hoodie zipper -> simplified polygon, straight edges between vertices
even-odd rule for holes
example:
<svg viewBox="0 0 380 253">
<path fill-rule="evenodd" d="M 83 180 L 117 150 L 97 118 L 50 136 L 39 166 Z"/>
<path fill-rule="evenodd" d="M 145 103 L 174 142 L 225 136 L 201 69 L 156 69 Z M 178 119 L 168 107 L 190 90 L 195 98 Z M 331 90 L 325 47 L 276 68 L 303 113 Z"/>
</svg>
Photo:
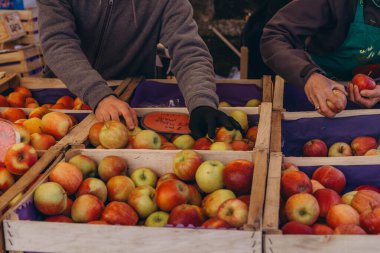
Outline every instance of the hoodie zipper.
<svg viewBox="0 0 380 253">
<path fill-rule="evenodd" d="M 106 32 L 109 25 L 112 8 L 114 4 L 114 0 L 108 0 L 108 4 L 106 10 L 105 18 L 102 26 L 101 31 L 97 45 L 96 50 L 95 58 L 94 63 L 94 68 L 96 69 L 100 63 L 100 57 L 102 52 L 104 41 L 104 36 Z"/>
</svg>

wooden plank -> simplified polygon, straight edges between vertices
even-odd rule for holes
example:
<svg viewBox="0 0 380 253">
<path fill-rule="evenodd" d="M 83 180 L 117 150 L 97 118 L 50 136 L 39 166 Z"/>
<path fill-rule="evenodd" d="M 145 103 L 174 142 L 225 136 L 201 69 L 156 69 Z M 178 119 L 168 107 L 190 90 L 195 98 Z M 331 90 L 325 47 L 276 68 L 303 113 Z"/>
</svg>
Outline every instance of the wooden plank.
<svg viewBox="0 0 380 253">
<path fill-rule="evenodd" d="M 264 232 L 276 230 L 279 228 L 279 221 L 280 199 L 280 192 L 281 178 L 282 162 L 283 158 L 281 152 L 270 152 L 270 158 L 268 172 L 268 176 L 266 190 L 266 195 L 264 211 L 263 224 L 263 230 Z"/>
<path fill-rule="evenodd" d="M 38 17 L 38 8 L 31 8 L 33 9 L 21 10 L 1 10 L 1 13 L 6 13 L 17 12 L 17 13 L 22 21 L 30 20 L 35 19 Z"/>
<path fill-rule="evenodd" d="M 124 91 L 120 96 L 120 98 L 122 101 L 129 102 L 134 92 L 139 84 L 141 83 L 142 79 L 143 78 L 134 78 L 128 85 Z"/>
<path fill-rule="evenodd" d="M 271 76 L 267 75 L 264 75 L 263 78 L 263 97 L 262 101 L 265 102 L 272 103 L 273 86 L 273 82 L 272 81 Z"/>
<path fill-rule="evenodd" d="M 276 76 L 275 80 L 274 93 L 273 105 L 273 109 L 276 110 L 282 111 L 284 108 L 283 109 L 284 95 L 284 79 L 279 76 Z"/>
<path fill-rule="evenodd" d="M 54 78 L 45 78 L 25 77 L 20 79 L 21 86 L 23 86 L 30 89 L 54 89 L 67 88 L 67 87 L 60 79 Z M 110 87 L 114 86 L 118 86 L 121 82 L 120 80 L 110 80 L 112 81 L 107 81 L 107 82 Z"/>
<path fill-rule="evenodd" d="M 22 62 L 20 61 L 24 60 L 24 55 L 22 50 L 17 50 L 19 51 L 15 51 L 4 53 L 0 53 L 0 64 L 6 64 L 12 62 Z"/>
<path fill-rule="evenodd" d="M 347 253 L 368 252 L 380 252 L 380 245 L 379 241 L 380 239 L 378 235 L 332 235 L 328 236 L 304 235 L 265 235 L 264 244 L 265 245 L 264 252 L 269 253 L 293 253 L 297 252 L 308 253 L 314 253 L 318 252 L 323 253 L 334 253 L 343 252 Z"/>
<path fill-rule="evenodd" d="M 29 47 L 22 50 L 24 54 L 24 58 L 27 59 L 37 56 L 41 55 L 40 54 L 40 52 L 38 48 L 38 47 L 33 45 L 32 47 Z"/>
<path fill-rule="evenodd" d="M 281 152 L 282 150 L 282 115 L 281 111 L 277 111 L 273 110 L 272 115 L 272 121 L 271 134 L 271 138 L 270 151 L 273 152 Z"/>
<path fill-rule="evenodd" d="M 33 33 L 39 31 L 38 23 L 36 19 L 36 21 L 30 20 L 26 20 L 28 21 L 22 21 L 22 23 L 23 27 L 26 32 L 31 32 Z"/>
<path fill-rule="evenodd" d="M 241 47 L 240 67 L 240 79 L 248 79 L 248 67 L 249 55 L 249 51 L 248 47 Z"/>
<path fill-rule="evenodd" d="M 7 72 L 4 77 L 0 79 L 0 93 L 4 92 L 10 88 L 13 87 L 19 83 L 18 78 L 16 73 L 8 72 Z"/>
<path fill-rule="evenodd" d="M 258 128 L 258 133 L 256 141 L 255 148 L 262 149 L 269 149 L 270 145 L 271 131 L 272 109 L 272 105 L 273 104 L 265 102 L 261 104 L 259 108 L 260 112 L 260 118 Z"/>
<path fill-rule="evenodd" d="M 3 224 L 6 230 L 5 237 L 7 250 L 16 250 L 40 252 L 74 252 L 82 253 L 93 252 L 131 252 L 135 253 L 160 252 L 164 250 L 169 253 L 180 252 L 189 252 L 208 253 L 221 252 L 225 253 L 230 252 L 248 253 L 257 252 L 261 252 L 261 232 L 218 230 L 200 229 L 160 228 L 155 228 L 127 226 L 111 226 L 97 225 L 53 223 L 24 221 L 12 221 L 8 220 Z"/>
<path fill-rule="evenodd" d="M 298 166 L 313 166 L 330 165 L 335 166 L 340 165 L 344 166 L 345 165 L 363 165 L 380 164 L 380 156 L 353 156 L 349 157 L 288 157 L 284 158 L 286 163 L 292 163 L 297 165 Z"/>
<path fill-rule="evenodd" d="M 377 115 L 380 114 L 380 109 L 363 109 L 359 110 L 347 110 L 337 114 L 335 118 L 339 118 L 357 116 L 373 115 Z M 283 115 L 283 119 L 286 120 L 296 120 L 304 118 L 320 118 L 325 117 L 314 111 L 309 111 L 307 112 L 284 112 Z"/>
</svg>

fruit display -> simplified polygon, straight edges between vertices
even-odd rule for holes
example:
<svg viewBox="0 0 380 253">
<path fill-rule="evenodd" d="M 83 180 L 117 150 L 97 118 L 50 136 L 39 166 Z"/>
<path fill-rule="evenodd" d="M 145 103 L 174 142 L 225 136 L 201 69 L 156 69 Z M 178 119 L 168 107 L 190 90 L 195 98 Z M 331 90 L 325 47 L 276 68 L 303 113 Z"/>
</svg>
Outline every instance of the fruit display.
<svg viewBox="0 0 380 253">
<path fill-rule="evenodd" d="M 247 222 L 250 196 L 254 169 L 254 164 L 250 160 L 236 159 L 225 163 L 215 160 L 205 160 L 202 155 L 192 150 L 184 150 L 170 155 L 172 162 L 172 169 L 165 172 L 147 167 L 138 167 L 132 169 L 129 163 L 134 161 L 122 157 L 110 155 L 94 159 L 88 156 L 80 154 L 74 156 L 66 162 L 60 162 L 51 171 L 46 181 L 38 186 L 32 194 L 34 205 L 45 221 L 56 222 L 67 222 L 115 225 L 142 225 L 150 227 L 188 227 L 238 229 L 242 228 Z"/>
<path fill-rule="evenodd" d="M 246 112 L 239 110 L 233 110 L 229 115 L 241 125 L 242 131 L 235 130 L 228 130 L 223 127 L 217 129 L 215 139 L 211 140 L 206 136 L 194 141 L 191 135 L 187 134 L 177 135 L 179 134 L 161 134 L 148 129 L 143 129 L 143 127 L 136 127 L 133 131 L 129 130 L 123 123 L 112 121 L 101 123 L 95 123 L 89 130 L 88 138 L 92 146 L 101 149 L 141 149 L 182 150 L 192 149 L 197 150 L 205 150 L 226 151 L 230 150 L 239 151 L 248 151 L 254 148 L 258 132 L 258 127 L 253 125 Z"/>
</svg>

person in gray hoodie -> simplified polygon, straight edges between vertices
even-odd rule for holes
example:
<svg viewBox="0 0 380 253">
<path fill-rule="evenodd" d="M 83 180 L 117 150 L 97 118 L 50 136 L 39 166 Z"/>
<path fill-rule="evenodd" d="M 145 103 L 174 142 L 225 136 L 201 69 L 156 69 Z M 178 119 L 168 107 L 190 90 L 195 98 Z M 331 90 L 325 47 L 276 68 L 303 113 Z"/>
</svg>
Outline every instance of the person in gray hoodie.
<svg viewBox="0 0 380 253">
<path fill-rule="evenodd" d="M 118 99 L 108 86 L 105 80 L 114 79 L 124 79 L 131 76 L 143 76 L 147 78 L 155 78 L 155 64 L 157 44 L 161 43 L 167 47 L 172 59 L 172 70 L 176 77 L 190 113 L 190 128 L 194 137 L 199 138 L 204 136 L 208 133 L 212 139 L 215 135 L 215 127 L 224 126 L 229 129 L 239 128 L 238 123 L 217 109 L 218 103 L 218 97 L 216 93 L 215 76 L 212 59 L 207 47 L 199 35 L 196 23 L 193 19 L 193 12 L 192 7 L 188 0 L 79 0 L 38 0 L 40 33 L 43 53 L 48 67 L 45 72 L 48 77 L 56 76 L 64 81 L 71 91 L 94 109 L 97 119 L 101 121 L 118 120 L 121 115 L 125 118 L 127 126 L 131 129 L 138 124 L 134 110 L 126 103 Z"/>
</svg>

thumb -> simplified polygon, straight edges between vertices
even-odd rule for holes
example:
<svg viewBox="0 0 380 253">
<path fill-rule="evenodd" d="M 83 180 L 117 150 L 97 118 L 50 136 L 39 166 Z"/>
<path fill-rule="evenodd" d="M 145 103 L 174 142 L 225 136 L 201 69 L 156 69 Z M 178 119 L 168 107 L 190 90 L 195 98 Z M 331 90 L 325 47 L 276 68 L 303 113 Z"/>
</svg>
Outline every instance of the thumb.
<svg viewBox="0 0 380 253">
<path fill-rule="evenodd" d="M 344 86 L 341 84 L 335 84 L 333 89 L 336 90 L 340 91 L 341 92 L 346 96 L 348 96 L 348 92 L 346 90 L 345 86 Z"/>
<path fill-rule="evenodd" d="M 374 89 L 376 90 L 362 90 L 360 93 L 361 96 L 369 98 L 375 98 L 380 97 L 380 92 L 378 88 Z"/>
</svg>

